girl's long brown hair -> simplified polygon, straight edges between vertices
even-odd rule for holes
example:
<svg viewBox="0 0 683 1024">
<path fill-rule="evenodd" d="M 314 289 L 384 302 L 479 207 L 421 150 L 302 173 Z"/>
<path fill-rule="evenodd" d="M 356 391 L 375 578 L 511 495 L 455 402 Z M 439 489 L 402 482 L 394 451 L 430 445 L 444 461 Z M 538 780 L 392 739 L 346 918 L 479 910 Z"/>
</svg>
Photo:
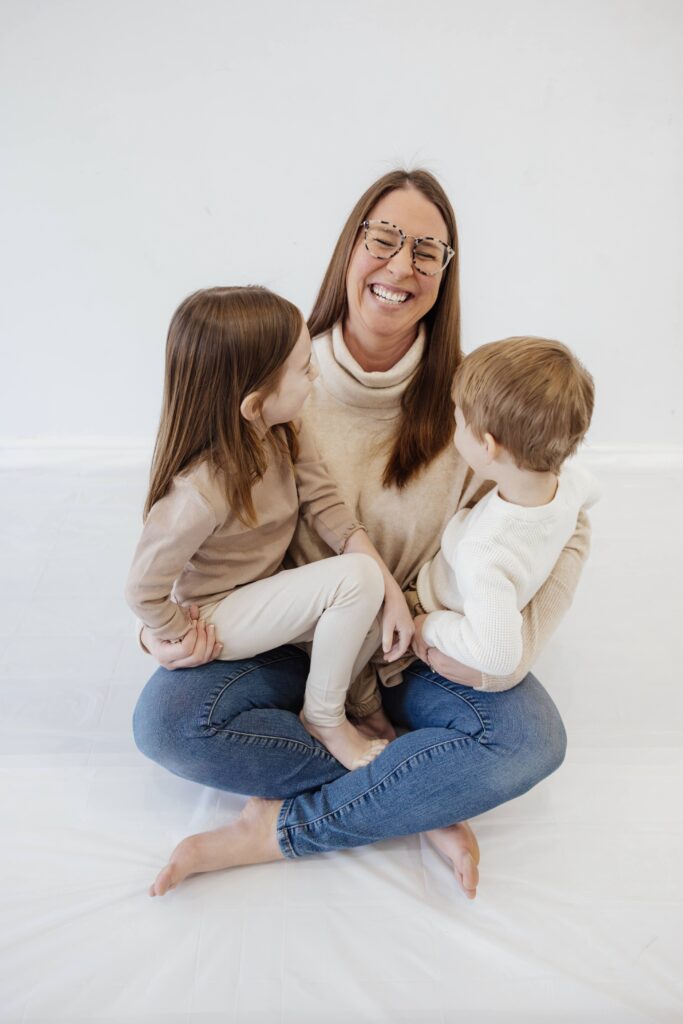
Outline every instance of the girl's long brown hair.
<svg viewBox="0 0 683 1024">
<path fill-rule="evenodd" d="M 291 423 L 272 428 L 262 438 L 256 425 L 240 414 L 241 401 L 253 391 L 264 397 L 276 389 L 286 360 L 295 345 L 303 327 L 303 315 L 292 303 L 262 287 L 217 287 L 195 292 L 183 301 L 173 316 L 167 336 L 165 378 L 161 418 L 153 455 L 149 490 L 143 511 L 146 518 L 153 504 L 166 494 L 174 476 L 206 457 L 215 471 L 223 471 L 227 498 L 234 513 L 248 526 L 256 522 L 251 490 L 267 469 L 269 444 L 297 459 L 296 431 Z"/>
<path fill-rule="evenodd" d="M 362 222 L 385 194 L 401 188 L 415 188 L 439 209 L 448 229 L 450 243 L 456 254 L 445 270 L 436 301 L 425 317 L 426 343 L 421 363 L 402 397 L 402 413 L 383 477 L 384 486 L 404 486 L 452 441 L 454 408 L 451 396 L 451 383 L 461 358 L 460 335 L 459 264 L 457 226 L 453 209 L 442 187 L 430 172 L 420 169 L 412 171 L 398 170 L 387 173 L 372 184 L 357 202 L 341 232 L 308 321 L 312 338 L 327 331 L 347 314 L 346 279 L 350 259 L 360 236 Z"/>
</svg>

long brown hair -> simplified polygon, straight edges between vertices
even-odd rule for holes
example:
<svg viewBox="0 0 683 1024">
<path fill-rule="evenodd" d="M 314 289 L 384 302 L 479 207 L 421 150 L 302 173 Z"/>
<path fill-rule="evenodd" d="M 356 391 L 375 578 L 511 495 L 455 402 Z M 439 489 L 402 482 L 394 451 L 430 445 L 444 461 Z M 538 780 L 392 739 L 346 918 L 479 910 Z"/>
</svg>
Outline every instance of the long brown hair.
<svg viewBox="0 0 683 1024">
<path fill-rule="evenodd" d="M 143 511 L 146 518 L 153 504 L 166 494 L 174 476 L 206 457 L 215 471 L 223 471 L 227 498 L 234 513 L 248 526 L 256 522 L 251 490 L 267 469 L 269 445 L 288 452 L 293 460 L 297 455 L 296 432 L 291 424 L 278 425 L 261 436 L 256 425 L 242 417 L 239 406 L 248 393 L 257 392 L 262 399 L 277 388 L 283 367 L 303 328 L 303 315 L 292 303 L 264 288 L 252 287 L 220 287 L 197 291 L 184 300 L 173 315 L 167 336 L 165 378 L 161 417 L 153 456 L 149 490 Z"/>
<path fill-rule="evenodd" d="M 308 321 L 312 338 L 329 330 L 347 314 L 346 280 L 349 263 L 360 233 L 362 223 L 385 194 L 401 188 L 415 188 L 439 210 L 448 228 L 450 243 L 456 254 L 445 270 L 436 301 L 425 317 L 426 343 L 421 363 L 402 397 L 402 413 L 383 476 L 384 486 L 404 486 L 452 441 L 454 408 L 451 396 L 451 383 L 461 358 L 460 335 L 459 264 L 457 228 L 454 211 L 442 187 L 430 172 L 420 169 L 414 171 L 398 170 L 387 173 L 371 185 L 355 205 L 341 232 Z"/>
</svg>

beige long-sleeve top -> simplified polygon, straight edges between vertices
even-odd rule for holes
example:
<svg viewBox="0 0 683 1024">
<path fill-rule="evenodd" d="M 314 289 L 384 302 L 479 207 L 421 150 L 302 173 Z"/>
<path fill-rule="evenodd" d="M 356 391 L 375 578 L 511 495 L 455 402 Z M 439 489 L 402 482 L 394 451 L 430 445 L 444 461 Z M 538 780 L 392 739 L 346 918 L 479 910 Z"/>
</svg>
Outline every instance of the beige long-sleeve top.
<svg viewBox="0 0 683 1024">
<path fill-rule="evenodd" d="M 202 604 L 220 600 L 238 586 L 272 575 L 280 569 L 301 514 L 318 539 L 325 554 L 342 552 L 349 536 L 362 526 L 350 513 L 320 457 L 308 429 L 302 423 L 299 435 L 299 455 L 293 466 L 288 456 L 272 449 L 265 475 L 252 489 L 257 525 L 252 527 L 241 522 L 228 504 L 222 473 L 215 473 L 206 460 L 174 478 L 168 493 L 154 505 L 146 519 L 127 582 L 126 599 L 140 621 L 157 637 L 166 641 L 183 635 L 189 625 L 189 615 L 180 605 L 188 603 Z"/>
<path fill-rule="evenodd" d="M 404 589 L 415 580 L 421 566 L 437 553 L 445 526 L 457 510 L 473 506 L 493 485 L 476 477 L 451 444 L 402 489 L 382 486 L 382 477 L 399 418 L 401 398 L 419 365 L 425 342 L 423 329 L 404 357 L 386 372 L 365 372 L 347 350 L 339 323 L 333 330 L 315 339 L 313 349 L 319 375 L 302 415 L 345 503 L 362 523 L 396 579 Z M 522 680 L 542 647 L 570 605 L 588 550 L 590 533 L 587 518 L 582 514 L 577 528 L 547 580 L 523 611 L 523 655 L 515 673 L 502 678 L 483 674 L 481 689 L 505 690 Z M 367 714 L 380 704 L 374 679 L 379 678 L 388 685 L 400 679 L 390 668 L 374 665 L 372 685 L 367 673 L 351 687 L 348 706 L 355 714 Z M 329 554 L 306 522 L 299 522 L 288 554 L 289 564 L 301 565 Z M 448 386 L 447 382 L 437 381 L 434 388 Z"/>
</svg>

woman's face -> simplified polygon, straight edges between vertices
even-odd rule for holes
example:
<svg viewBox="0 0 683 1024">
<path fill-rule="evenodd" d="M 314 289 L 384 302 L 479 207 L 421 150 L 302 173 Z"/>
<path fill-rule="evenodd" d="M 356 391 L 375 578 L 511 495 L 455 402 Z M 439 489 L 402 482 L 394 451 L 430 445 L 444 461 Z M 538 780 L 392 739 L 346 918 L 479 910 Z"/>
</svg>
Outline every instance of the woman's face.
<svg viewBox="0 0 683 1024">
<path fill-rule="evenodd" d="M 419 324 L 436 300 L 443 275 L 426 276 L 418 272 L 412 264 L 411 253 L 413 237 L 432 236 L 450 244 L 447 227 L 439 210 L 419 191 L 409 186 L 388 193 L 369 212 L 367 220 L 385 220 L 399 227 L 408 238 L 399 252 L 387 260 L 376 259 L 366 250 L 362 231 L 351 258 L 347 274 L 346 285 L 349 325 L 358 340 L 375 335 L 389 336 L 405 334 Z"/>
</svg>

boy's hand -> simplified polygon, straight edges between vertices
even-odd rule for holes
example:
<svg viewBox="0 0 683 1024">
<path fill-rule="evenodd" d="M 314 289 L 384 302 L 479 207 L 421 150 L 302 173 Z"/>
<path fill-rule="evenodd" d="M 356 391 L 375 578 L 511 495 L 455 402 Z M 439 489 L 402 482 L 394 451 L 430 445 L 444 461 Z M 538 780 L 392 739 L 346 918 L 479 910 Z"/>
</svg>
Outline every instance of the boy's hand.
<svg viewBox="0 0 683 1024">
<path fill-rule="evenodd" d="M 429 658 L 428 649 L 422 635 L 422 628 L 427 617 L 425 613 L 417 616 L 413 621 L 414 627 L 414 635 L 412 643 L 412 649 L 415 654 L 420 660 L 429 665 Z"/>
<path fill-rule="evenodd" d="M 413 620 L 405 599 L 399 587 L 395 585 L 386 595 L 382 614 L 382 645 L 383 655 L 386 662 L 393 662 L 406 653 L 410 646 L 414 631 Z"/>
<path fill-rule="evenodd" d="M 208 663 L 218 657 L 223 645 L 217 641 L 213 624 L 207 625 L 199 618 L 199 606 L 193 605 L 188 608 L 192 624 L 191 628 L 179 642 L 161 640 L 149 634 L 147 627 L 142 627 L 141 640 L 143 645 L 161 666 L 169 670 L 195 667 Z"/>
<path fill-rule="evenodd" d="M 447 679 L 465 686 L 469 686 L 474 688 L 481 687 L 483 681 L 481 672 L 463 664 L 433 647 L 428 647 L 425 642 L 422 633 L 424 622 L 427 616 L 423 614 L 416 617 L 414 621 L 415 633 L 412 644 L 412 648 L 417 657 L 426 664 L 435 672 Z"/>
</svg>

